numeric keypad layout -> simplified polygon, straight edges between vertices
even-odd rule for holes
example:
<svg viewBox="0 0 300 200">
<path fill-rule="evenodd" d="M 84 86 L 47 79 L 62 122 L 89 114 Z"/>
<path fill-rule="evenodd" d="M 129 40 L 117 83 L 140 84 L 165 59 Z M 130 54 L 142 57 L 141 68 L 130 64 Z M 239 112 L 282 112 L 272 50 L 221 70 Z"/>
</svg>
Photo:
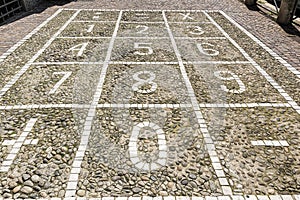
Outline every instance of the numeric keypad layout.
<svg viewBox="0 0 300 200">
<path fill-rule="evenodd" d="M 285 91 L 256 61 L 265 57 L 252 58 L 238 40 L 231 39 L 232 33 L 224 30 L 230 26 L 226 15 L 216 11 L 141 11 L 78 10 L 62 10 L 70 15 L 44 45 L 0 91 L 0 165 L 0 187 L 13 198 L 87 197 L 96 198 L 106 196 L 207 196 L 273 194 L 298 194 L 300 189 L 291 183 L 299 180 L 299 133 L 299 106 Z M 35 175 L 29 181 L 28 175 Z M 290 166 L 286 171 L 283 166 Z"/>
</svg>

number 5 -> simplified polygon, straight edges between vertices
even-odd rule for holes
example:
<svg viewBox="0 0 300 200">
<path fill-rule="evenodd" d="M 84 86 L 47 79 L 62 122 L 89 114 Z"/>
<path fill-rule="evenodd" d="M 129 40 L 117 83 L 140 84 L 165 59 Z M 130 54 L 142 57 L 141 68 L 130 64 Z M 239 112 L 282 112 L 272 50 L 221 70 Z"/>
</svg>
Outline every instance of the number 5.
<svg viewBox="0 0 300 200">
<path fill-rule="evenodd" d="M 139 49 L 141 50 L 143 49 L 147 51 L 148 52 L 145 52 L 135 51 L 134 54 L 139 55 L 149 55 L 153 54 L 153 50 L 150 46 L 146 46 L 146 45 L 150 45 L 153 43 L 134 43 L 134 47 L 135 49 Z"/>
<path fill-rule="evenodd" d="M 201 43 L 203 44 L 198 43 L 197 46 L 197 47 L 200 52 L 201 53 L 208 56 L 215 56 L 219 55 L 219 51 L 212 49 L 205 49 L 201 46 L 203 45 L 206 45 L 211 47 L 215 46 L 209 43 Z"/>
</svg>

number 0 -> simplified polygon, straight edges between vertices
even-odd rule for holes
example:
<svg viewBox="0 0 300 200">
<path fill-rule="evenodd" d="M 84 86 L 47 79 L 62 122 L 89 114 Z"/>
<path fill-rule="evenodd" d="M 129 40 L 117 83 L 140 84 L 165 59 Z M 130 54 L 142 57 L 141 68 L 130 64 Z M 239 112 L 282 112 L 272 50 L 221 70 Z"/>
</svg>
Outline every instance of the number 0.
<svg viewBox="0 0 300 200">
<path fill-rule="evenodd" d="M 153 170 L 157 169 L 162 166 L 165 166 L 167 161 L 167 147 L 165 135 L 163 130 L 157 125 L 153 123 L 149 122 L 142 122 L 133 127 L 132 134 L 130 138 L 129 145 L 129 153 L 131 162 L 138 168 L 146 171 Z M 144 162 L 139 159 L 138 152 L 137 143 L 139 134 L 142 128 L 145 128 L 143 127 L 148 127 L 152 129 L 157 134 L 158 142 L 159 147 L 158 148 L 159 151 L 157 160 L 151 163 Z"/>
</svg>

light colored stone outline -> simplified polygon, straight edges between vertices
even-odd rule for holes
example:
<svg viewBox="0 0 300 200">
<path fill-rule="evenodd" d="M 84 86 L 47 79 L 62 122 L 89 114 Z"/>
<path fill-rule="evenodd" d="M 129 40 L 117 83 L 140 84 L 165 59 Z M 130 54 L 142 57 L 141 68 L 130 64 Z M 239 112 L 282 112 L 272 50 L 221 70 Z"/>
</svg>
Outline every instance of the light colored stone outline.
<svg viewBox="0 0 300 200">
<path fill-rule="evenodd" d="M 185 196 L 160 196 L 152 197 L 148 196 L 134 197 L 101 197 L 97 198 L 79 197 L 54 198 L 37 198 L 36 200 L 300 200 L 300 195 L 296 194 L 293 194 L 289 195 L 238 195 L 234 195 L 212 196 L 191 196 L 193 197 Z M 0 197 L 0 200 L 6 200 L 4 199 Z M 26 200 L 34 200 L 29 198 Z"/>
<path fill-rule="evenodd" d="M 233 24 L 239 29 L 243 32 L 255 42 L 259 45 L 273 57 L 277 60 L 300 79 L 300 71 L 299 71 L 291 65 L 276 53 L 262 42 L 256 37 L 240 25 L 227 15 L 225 12 L 221 11 L 219 12 L 229 21 Z"/>
<path fill-rule="evenodd" d="M 81 166 L 85 152 L 86 151 L 91 131 L 91 126 L 94 116 L 95 118 L 96 113 L 97 105 L 100 98 L 102 92 L 102 88 L 105 80 L 106 74 L 108 68 L 109 62 L 114 44 L 116 38 L 120 23 L 123 11 L 120 11 L 119 14 L 118 19 L 116 23 L 115 28 L 108 47 L 107 53 L 101 72 L 96 90 L 96 91 L 94 95 L 93 100 L 89 108 L 88 114 L 85 121 L 82 135 L 81 136 L 81 140 L 73 162 L 71 171 L 69 179 L 67 185 L 66 190 L 65 197 L 71 197 L 76 196 L 76 191 L 80 172 Z"/>
<path fill-rule="evenodd" d="M 200 130 L 204 138 L 204 142 L 210 158 L 212 162 L 213 169 L 214 169 L 217 176 L 223 192 L 223 194 L 230 195 L 232 194 L 232 190 L 230 186 L 226 185 L 228 184 L 222 185 L 222 183 L 221 178 L 226 178 L 222 167 L 216 151 L 214 143 L 210 135 L 204 118 L 200 110 L 197 99 L 192 86 L 189 79 L 186 71 L 174 37 L 169 25 L 168 22 L 165 12 L 167 11 L 163 10 L 163 16 L 167 30 L 169 34 L 172 45 L 178 61 L 180 68 L 181 74 L 184 80 L 191 102 L 193 106 L 194 111 L 197 117 L 198 122 L 200 127 Z"/>
<path fill-rule="evenodd" d="M 34 35 L 43 27 L 47 24 L 60 13 L 64 10 L 62 9 L 58 9 L 58 10 L 44 21 L 28 34 L 22 39 L 19 41 L 4 53 L 0 56 L 0 63 L 2 62 L 11 54 L 19 47 L 32 37 Z"/>
<path fill-rule="evenodd" d="M 130 137 L 128 146 L 129 154 L 131 162 L 139 169 L 141 169 L 147 171 L 155 170 L 161 167 L 166 165 L 167 161 L 167 147 L 165 135 L 164 131 L 157 125 L 155 123 L 144 121 L 133 126 L 132 132 Z M 152 162 L 153 163 L 148 163 L 141 161 L 138 155 L 138 151 L 137 144 L 139 135 L 142 128 L 145 128 L 143 127 L 148 127 L 155 131 L 156 134 L 158 139 L 158 159 Z"/>
<path fill-rule="evenodd" d="M 278 108 L 280 107 L 287 108 L 291 107 L 291 105 L 287 103 L 232 103 L 226 104 L 222 103 L 218 104 L 208 104 L 200 103 L 198 108 L 248 108 L 263 107 Z M 56 108 L 60 108 L 64 109 L 68 108 L 83 109 L 89 109 L 90 105 L 88 104 L 29 104 L 27 105 L 12 105 L 0 106 L 0 110 L 11 110 L 34 109 L 39 109 Z M 112 104 L 106 103 L 104 104 L 97 104 L 97 108 L 141 108 L 139 109 L 146 108 L 192 108 L 192 104 Z"/>
<path fill-rule="evenodd" d="M 274 200 L 272 199 L 293 200 L 300 200 L 300 195 L 273 195 L 267 196 L 257 195 L 259 196 L 254 195 L 253 195 L 246 196 L 219 196 L 214 198 L 217 199 L 221 200 L 236 199 L 242 199 L 240 200 L 247 199 L 255 200 L 258 199 L 269 199 Z M 282 103 L 251 103 L 254 105 L 250 106 L 251 107 L 263 106 L 280 107 L 291 107 L 291 105 L 290 104 Z M 203 106 L 208 107 L 212 106 L 239 107 L 249 107 L 247 104 L 229 104 L 219 105 L 215 104 L 215 105 L 209 104 L 201 105 L 201 104 L 198 106 Z M 173 199 L 177 198 L 176 199 L 180 200 L 184 199 L 201 200 L 205 199 L 209 200 L 213 197 L 209 196 L 203 197 L 176 197 L 174 196 L 170 198 Z M 73 197 L 75 198 L 64 198 L 67 199 L 98 199 L 111 200 L 116 198 L 113 197 L 93 198 L 77 198 Z M 49 105 L 23 105 L 19 106 L 26 106 L 32 108 L 34 108 L 38 106 L 38 108 L 43 107 L 49 107 Z M 51 106 L 64 107 L 69 106 L 66 104 L 54 104 Z M 0 109 L 10 109 L 14 107 L 15 106 L 0 106 Z M 166 199 L 171 197 L 154 197 L 155 200 L 156 199 Z M 154 199 L 150 197 L 145 196 L 141 198 L 147 200 Z M 126 200 L 129 198 L 125 197 L 118 197 L 116 199 L 121 200 L 121 198 L 126 199 Z M 222 14 L 222 11 L 215 10 L 217 11 L 207 11 L 210 12 L 221 12 Z M 79 10 L 77 9 L 62 9 L 65 10 Z M 234 24 L 238 27 L 239 27 L 238 23 Z M 60 198 L 50 198 L 53 199 L 62 199 Z M 173 12 L 175 11 L 173 10 L 168 10 Z M 191 11 L 194 12 L 200 12 L 198 11 Z M 109 11 L 114 11 L 112 10 L 106 10 Z M 146 11 L 150 11 L 148 10 L 143 10 Z M 186 10 L 181 10 L 184 11 L 188 11 Z M 1 196 L 0 200 L 2 200 Z M 86 10 L 88 9 L 83 9 Z M 18 109 L 20 108 L 15 108 Z"/>
<path fill-rule="evenodd" d="M 2 163 L 0 167 L 0 172 L 8 172 L 12 164 L 18 153 L 23 145 L 27 145 L 25 144 L 29 142 L 27 142 L 26 139 L 28 135 L 31 131 L 33 127 L 38 119 L 39 118 L 31 118 L 27 123 L 23 131 L 19 137 L 15 141 L 12 146 L 12 149 Z M 33 141 L 31 140 L 29 143 L 30 143 Z M 35 140 L 34 142 L 39 142 Z"/>
<path fill-rule="evenodd" d="M 210 21 L 217 27 L 230 42 L 231 44 L 235 46 L 252 65 L 258 72 L 262 74 L 265 78 L 281 95 L 295 110 L 299 115 L 300 113 L 300 107 L 285 91 L 266 71 L 252 59 L 244 49 L 240 47 L 240 45 L 229 36 L 218 23 L 216 23 L 214 19 L 209 15 L 205 12 L 203 10 L 203 12 Z"/>
<path fill-rule="evenodd" d="M 80 11 L 81 10 L 77 10 L 63 26 L 53 35 L 39 51 L 23 66 L 20 71 L 15 74 L 13 78 L 0 90 L 0 98 L 13 86 L 24 73 L 28 70 L 31 65 L 51 44 L 56 38 L 68 25 L 78 14 Z"/>
<path fill-rule="evenodd" d="M 282 147 L 288 147 L 289 145 L 287 141 L 285 140 L 255 140 L 251 141 L 251 144 L 254 146 L 272 146 L 279 147 L 277 146 Z"/>
<path fill-rule="evenodd" d="M 120 64 L 127 64 L 146 65 L 152 65 L 156 64 L 163 65 L 178 65 L 178 62 L 147 62 L 121 61 L 109 61 L 110 66 L 111 65 Z M 228 64 L 226 65 L 233 64 L 251 64 L 251 62 L 247 61 L 187 61 L 183 61 L 183 64 Z M 83 65 L 96 65 L 103 64 L 103 62 L 34 62 L 36 63 L 32 63 L 32 65 L 76 65 L 74 64 Z"/>
</svg>

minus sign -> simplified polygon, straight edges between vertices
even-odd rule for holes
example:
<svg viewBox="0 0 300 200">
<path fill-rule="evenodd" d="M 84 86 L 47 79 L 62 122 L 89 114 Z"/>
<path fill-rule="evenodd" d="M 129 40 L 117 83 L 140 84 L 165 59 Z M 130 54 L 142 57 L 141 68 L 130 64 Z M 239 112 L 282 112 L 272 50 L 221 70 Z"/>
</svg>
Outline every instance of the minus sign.
<svg viewBox="0 0 300 200">
<path fill-rule="evenodd" d="M 149 15 L 147 13 L 136 13 L 136 15 L 140 16 Z"/>
</svg>

